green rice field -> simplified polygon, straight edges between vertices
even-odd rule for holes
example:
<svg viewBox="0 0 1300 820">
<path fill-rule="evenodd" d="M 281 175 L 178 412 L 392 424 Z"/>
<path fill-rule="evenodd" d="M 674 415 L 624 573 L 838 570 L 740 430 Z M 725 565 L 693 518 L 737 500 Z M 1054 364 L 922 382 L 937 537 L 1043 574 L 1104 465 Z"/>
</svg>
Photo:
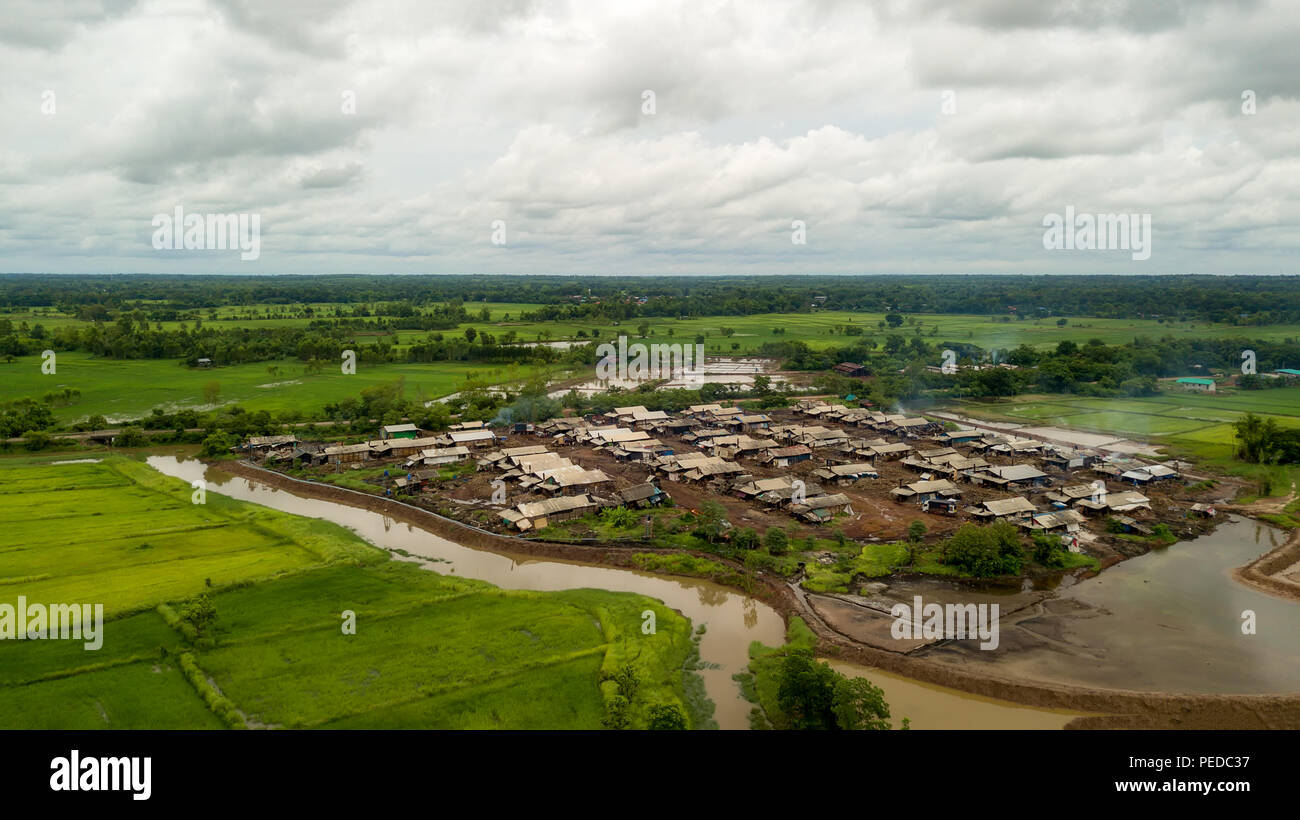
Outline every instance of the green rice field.
<svg viewBox="0 0 1300 820">
<path fill-rule="evenodd" d="M 0 640 L 0 728 L 243 728 L 600 728 L 612 690 L 601 676 L 631 663 L 640 682 L 633 722 L 655 703 L 684 706 L 686 670 L 693 648 L 689 621 L 657 601 L 633 594 L 586 590 L 549 593 L 502 590 L 484 582 L 435 573 L 394 559 L 333 523 L 294 516 L 209 493 L 204 504 L 193 504 L 190 487 L 127 458 L 112 457 L 96 463 L 57 463 L 53 458 L 3 458 L 0 465 L 0 603 L 104 604 L 103 647 L 88 651 L 79 640 Z M 175 624 L 182 602 L 201 592 L 210 596 L 218 617 L 210 634 L 198 637 Z M 656 634 L 640 633 L 641 612 L 656 611 Z M 355 613 L 356 634 L 343 634 L 343 611 Z"/>
<path fill-rule="evenodd" d="M 344 375 L 339 368 L 307 375 L 302 362 L 287 360 L 204 369 L 183 367 L 177 360 L 129 360 L 97 358 L 81 352 L 58 353 L 56 374 L 42 374 L 39 356 L 22 357 L 11 363 L 0 363 L 0 401 L 42 396 L 48 391 L 72 388 L 81 391 L 79 400 L 54 412 L 59 420 L 72 423 L 97 413 L 111 421 L 144 417 L 156 406 L 168 412 L 184 409 L 209 409 L 215 405 L 238 404 L 250 411 L 312 411 L 347 398 L 355 398 L 368 386 L 405 378 L 406 395 L 429 400 L 456 393 L 471 378 L 495 384 L 524 381 L 535 371 L 528 367 L 455 363 L 358 365 L 356 374 Z M 214 381 L 219 388 L 216 404 L 205 402 L 205 386 Z"/>
</svg>

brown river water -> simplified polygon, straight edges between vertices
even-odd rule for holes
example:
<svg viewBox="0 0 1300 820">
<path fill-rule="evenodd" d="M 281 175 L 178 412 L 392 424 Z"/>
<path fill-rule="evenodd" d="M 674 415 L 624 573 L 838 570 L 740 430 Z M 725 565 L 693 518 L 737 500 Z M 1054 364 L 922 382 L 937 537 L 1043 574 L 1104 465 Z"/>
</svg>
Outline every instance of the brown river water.
<svg viewBox="0 0 1300 820">
<path fill-rule="evenodd" d="M 1235 581 L 1230 572 L 1283 543 L 1285 532 L 1250 519 L 1231 517 L 1211 533 L 1130 559 L 1080 583 L 1058 587 L 1055 596 L 1001 621 L 1001 645 L 995 651 L 980 651 L 971 641 L 957 641 L 917 653 L 931 659 L 958 663 L 975 671 L 984 666 L 1003 675 L 1105 688 L 1192 693 L 1255 694 L 1300 692 L 1300 603 L 1270 595 Z M 1243 631 L 1247 613 L 1253 614 L 1253 635 Z"/>
<path fill-rule="evenodd" d="M 1149 655 L 1165 658 L 1158 665 L 1195 669 L 1209 655 L 1184 641 L 1167 653 L 1169 616 L 1186 631 L 1189 620 L 1220 635 L 1211 652 L 1230 651 L 1208 687 L 1171 686 L 1180 691 L 1294 691 L 1300 688 L 1300 665 L 1294 665 L 1300 604 L 1275 600 L 1235 584 L 1219 564 L 1237 566 L 1262 551 L 1254 544 L 1231 546 L 1244 535 L 1236 529 L 1260 526 L 1246 520 L 1191 543 L 1197 545 L 1234 527 L 1218 548 L 1195 553 L 1202 561 L 1208 552 L 1216 556 L 1215 570 L 1197 569 L 1196 562 L 1178 564 L 1163 585 L 1149 586 L 1162 564 L 1142 572 L 1142 568 L 1176 551 L 1181 545 L 1129 561 L 1061 593 L 1086 599 L 1092 608 L 1133 621 L 1133 608 L 1147 607 L 1142 621 L 1166 626 L 1122 632 L 1109 616 L 1087 635 L 1092 642 L 1118 639 L 1111 660 L 1091 652 L 1074 665 L 1050 662 L 1054 654 L 1029 641 L 1012 643 L 1011 651 L 968 652 L 956 642 L 931 656 L 960 663 L 995 663 L 997 673 L 1024 672 L 1023 676 L 1124 688 L 1151 688 L 1152 678 L 1141 661 Z M 634 592 L 658 599 L 707 628 L 700 645 L 705 687 L 716 706 L 715 719 L 723 729 L 747 729 L 751 704 L 744 700 L 731 675 L 745 668 L 751 641 L 777 646 L 784 642 L 784 623 L 779 613 L 759 601 L 710 582 L 564 561 L 501 554 L 467 547 L 381 514 L 332 502 L 308 498 L 207 468 L 200 460 L 154 455 L 147 462 L 162 473 L 185 480 L 206 479 L 209 491 L 287 512 L 332 521 L 353 530 L 374 545 L 431 560 L 428 569 L 480 579 L 508 589 L 552 590 L 590 588 Z M 841 662 L 832 662 L 844 674 L 864 675 L 884 690 L 895 724 L 909 716 L 913 728 L 1059 728 L 1079 713 L 1024 707 Z M 1267 642 L 1238 642 L 1222 629 L 1222 613 L 1254 605 L 1273 635 Z M 1262 655 L 1278 647 L 1279 618 L 1289 619 L 1291 637 L 1280 642 L 1291 650 L 1279 664 L 1267 663 Z M 1278 538 L 1278 531 L 1262 526 L 1259 538 Z M 1241 672 L 1235 677 L 1225 672 L 1229 659 Z M 1006 633 L 1021 628 L 1004 625 L 1003 649 L 1007 649 Z M 1117 671 L 1098 675 L 1095 669 L 1117 667 Z M 1184 681 L 1189 675 L 1169 675 L 1169 680 Z M 1199 628 L 1187 640 L 1203 639 Z M 1199 660 L 1189 663 L 1189 651 Z"/>
</svg>

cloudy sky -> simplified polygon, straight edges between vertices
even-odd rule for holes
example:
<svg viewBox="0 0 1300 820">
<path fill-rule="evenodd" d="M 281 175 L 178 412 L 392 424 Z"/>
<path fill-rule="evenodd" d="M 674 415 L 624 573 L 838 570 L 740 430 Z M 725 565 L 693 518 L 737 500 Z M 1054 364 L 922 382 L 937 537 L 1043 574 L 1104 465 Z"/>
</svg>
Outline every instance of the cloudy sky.
<svg viewBox="0 0 1300 820">
<path fill-rule="evenodd" d="M 1122 0 L 913 2 L 660 0 L 653 2 L 190 0 L 10 0 L 0 24 L 0 272 L 379 273 L 1293 273 L 1300 254 L 1300 19 L 1294 1 L 1148 2 Z M 1151 214 L 1151 258 L 1137 262 L 1127 250 L 1045 250 L 1043 217 L 1070 208 L 1079 213 Z M 185 213 L 258 215 L 261 225 L 261 256 L 242 262 L 238 251 L 154 249 L 154 216 Z"/>
</svg>

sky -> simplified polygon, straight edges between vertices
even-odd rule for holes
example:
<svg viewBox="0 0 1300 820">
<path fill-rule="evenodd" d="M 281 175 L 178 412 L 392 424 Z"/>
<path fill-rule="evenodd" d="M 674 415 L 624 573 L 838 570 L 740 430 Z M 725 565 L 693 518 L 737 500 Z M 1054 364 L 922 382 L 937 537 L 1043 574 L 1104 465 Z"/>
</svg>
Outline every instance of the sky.
<svg viewBox="0 0 1300 820">
<path fill-rule="evenodd" d="M 789 1 L 437 2 L 258 0 L 8 0 L 0 28 L 0 272 L 312 273 L 769 274 L 834 273 L 1285 274 L 1300 256 L 1300 15 L 1295 1 L 1131 2 L 1124 0 L 912 2 Z M 217 248 L 205 235 L 179 250 L 158 235 L 177 208 L 197 216 L 237 214 L 258 228 L 256 253 Z M 1147 253 L 1074 233 L 1093 214 L 1118 214 L 1140 227 Z M 1047 226 L 1069 214 L 1072 243 L 1054 248 Z"/>
</svg>

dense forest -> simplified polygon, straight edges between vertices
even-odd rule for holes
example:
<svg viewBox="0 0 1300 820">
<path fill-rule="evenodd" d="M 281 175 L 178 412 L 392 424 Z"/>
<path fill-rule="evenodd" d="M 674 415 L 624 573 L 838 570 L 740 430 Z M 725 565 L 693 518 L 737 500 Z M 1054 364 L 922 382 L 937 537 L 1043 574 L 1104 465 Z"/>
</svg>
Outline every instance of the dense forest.
<svg viewBox="0 0 1300 820">
<path fill-rule="evenodd" d="M 1300 277 L 1236 276 L 968 276 L 964 275 L 651 277 L 478 276 L 472 275 L 402 276 L 257 276 L 0 274 L 0 307 L 54 307 L 94 319 L 108 319 L 120 311 L 143 310 L 151 321 L 180 320 L 186 312 L 229 306 L 284 305 L 327 302 L 345 304 L 394 303 L 392 316 L 404 311 L 423 312 L 434 305 L 509 302 L 537 305 L 520 318 L 539 320 L 582 318 L 619 320 L 637 317 L 685 317 L 840 310 L 993 315 L 1035 317 L 1064 315 L 1103 318 L 1171 318 L 1205 320 L 1248 326 L 1300 322 Z"/>
</svg>

